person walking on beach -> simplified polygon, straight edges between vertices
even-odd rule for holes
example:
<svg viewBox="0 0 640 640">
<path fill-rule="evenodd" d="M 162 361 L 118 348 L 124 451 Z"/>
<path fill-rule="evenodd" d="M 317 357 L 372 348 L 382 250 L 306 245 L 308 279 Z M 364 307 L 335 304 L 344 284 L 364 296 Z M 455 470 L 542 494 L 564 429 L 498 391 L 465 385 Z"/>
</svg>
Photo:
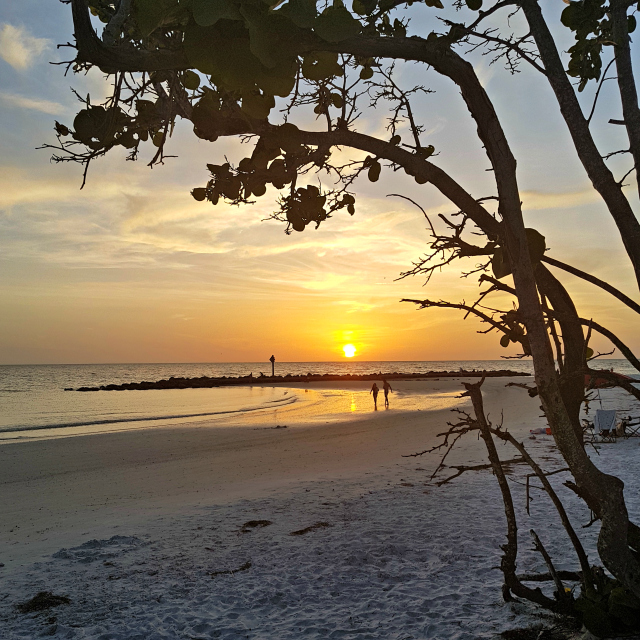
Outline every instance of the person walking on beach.
<svg viewBox="0 0 640 640">
<path fill-rule="evenodd" d="M 376 383 L 374 382 L 370 391 L 370 394 L 373 393 L 374 405 L 375 410 L 377 410 L 377 399 L 379 391 L 379 389 Z"/>
<path fill-rule="evenodd" d="M 391 385 L 385 380 L 387 379 L 383 379 L 383 387 L 385 399 L 385 407 L 389 407 L 389 400 L 388 396 L 390 391 L 392 391 Z"/>
</svg>

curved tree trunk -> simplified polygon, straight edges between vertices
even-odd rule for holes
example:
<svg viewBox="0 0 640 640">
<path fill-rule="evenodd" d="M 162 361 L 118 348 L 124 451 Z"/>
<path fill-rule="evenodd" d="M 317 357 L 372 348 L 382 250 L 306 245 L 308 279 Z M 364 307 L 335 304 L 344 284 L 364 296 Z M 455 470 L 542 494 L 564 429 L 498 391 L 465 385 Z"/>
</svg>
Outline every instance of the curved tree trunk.
<svg viewBox="0 0 640 640">
<path fill-rule="evenodd" d="M 594 187 L 598 191 L 605 202 L 620 232 L 621 238 L 631 261 L 640 287 L 640 224 L 621 188 L 602 158 L 596 146 L 572 86 L 566 74 L 554 40 L 545 21 L 537 0 L 519 0 L 518 4 L 522 7 L 545 68 L 549 82 L 556 96 L 561 112 L 572 138 L 579 157 Z"/>
</svg>

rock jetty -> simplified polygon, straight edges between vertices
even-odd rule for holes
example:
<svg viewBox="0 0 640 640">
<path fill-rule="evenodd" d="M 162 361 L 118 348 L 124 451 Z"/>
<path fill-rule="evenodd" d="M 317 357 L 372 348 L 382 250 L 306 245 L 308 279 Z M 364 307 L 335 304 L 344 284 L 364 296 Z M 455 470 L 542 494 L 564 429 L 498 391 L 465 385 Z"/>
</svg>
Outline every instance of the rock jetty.
<svg viewBox="0 0 640 640">
<path fill-rule="evenodd" d="M 281 383 L 306 383 L 323 381 L 370 381 L 383 379 L 392 380 L 411 380 L 437 378 L 476 377 L 502 377 L 525 376 L 530 374 L 506 370 L 489 371 L 465 370 L 455 371 L 437 371 L 404 373 L 392 372 L 360 375 L 310 374 L 304 375 L 266 376 L 262 374 L 256 378 L 251 374 L 239 377 L 209 377 L 205 376 L 192 378 L 178 377 L 172 377 L 153 382 L 145 381 L 134 383 L 110 384 L 93 387 L 84 386 L 74 390 L 81 392 L 168 389 L 205 388 L 239 385 L 257 385 Z M 68 388 L 64 390 L 71 391 L 75 389 Z"/>
</svg>

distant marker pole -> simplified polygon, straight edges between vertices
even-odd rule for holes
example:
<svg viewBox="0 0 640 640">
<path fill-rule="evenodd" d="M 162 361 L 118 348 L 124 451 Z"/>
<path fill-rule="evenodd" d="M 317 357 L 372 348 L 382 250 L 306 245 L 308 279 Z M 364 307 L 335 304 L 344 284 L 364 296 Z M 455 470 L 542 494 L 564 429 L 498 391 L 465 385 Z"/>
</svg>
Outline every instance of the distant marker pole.
<svg viewBox="0 0 640 640">
<path fill-rule="evenodd" d="M 273 354 L 269 359 L 272 365 L 272 377 L 276 376 L 275 375 L 275 357 Z"/>
</svg>

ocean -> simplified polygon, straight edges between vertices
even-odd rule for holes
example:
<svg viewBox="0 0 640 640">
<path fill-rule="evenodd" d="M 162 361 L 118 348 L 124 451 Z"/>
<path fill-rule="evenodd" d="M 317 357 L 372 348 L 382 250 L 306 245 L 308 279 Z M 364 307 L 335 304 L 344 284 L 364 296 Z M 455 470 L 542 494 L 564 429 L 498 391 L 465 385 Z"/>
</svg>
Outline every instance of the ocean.
<svg viewBox="0 0 640 640">
<path fill-rule="evenodd" d="M 0 444 L 23 439 L 67 436 L 140 428 L 147 428 L 200 421 L 245 414 L 276 410 L 308 397 L 295 392 L 285 393 L 282 386 L 272 387 L 262 385 L 205 389 L 79 392 L 64 390 L 68 388 L 158 380 L 171 377 L 234 376 L 270 374 L 271 364 L 267 362 L 249 363 L 44 365 L 0 365 Z M 335 362 L 276 362 L 276 375 L 335 374 L 362 374 L 396 372 L 412 372 L 509 369 L 520 372 L 533 373 L 532 362 L 527 360 L 453 361 L 345 361 Z M 597 366 L 640 378 L 637 371 L 625 360 L 599 360 Z"/>
</svg>

